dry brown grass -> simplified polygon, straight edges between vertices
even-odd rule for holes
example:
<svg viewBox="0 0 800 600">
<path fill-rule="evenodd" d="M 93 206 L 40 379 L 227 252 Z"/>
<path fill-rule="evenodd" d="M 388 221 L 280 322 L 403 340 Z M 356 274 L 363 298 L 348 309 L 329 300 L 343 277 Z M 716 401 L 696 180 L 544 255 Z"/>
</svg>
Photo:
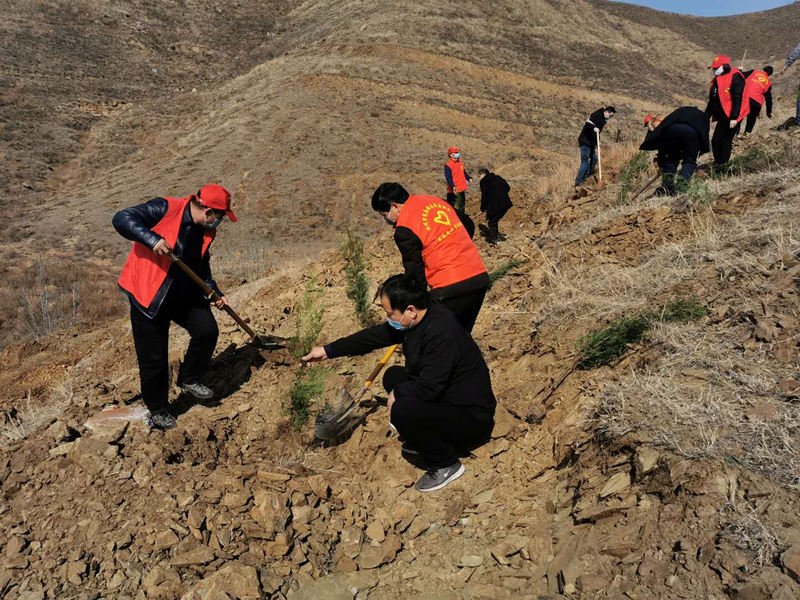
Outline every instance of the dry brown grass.
<svg viewBox="0 0 800 600">
<path fill-rule="evenodd" d="M 729 505 L 730 517 L 722 533 L 722 538 L 742 550 L 749 552 L 753 557 L 754 563 L 760 567 L 773 563 L 780 552 L 788 546 L 775 532 L 774 527 L 767 523 L 760 511 L 745 501 L 742 506 Z"/>
<path fill-rule="evenodd" d="M 9 416 L 6 423 L 0 427 L 0 446 L 4 446 L 24 439 L 44 425 L 50 422 L 64 411 L 72 401 L 74 394 L 71 380 L 59 384 L 53 387 L 49 396 L 44 403 L 37 403 L 33 401 L 29 393 L 24 403 Z"/>
<path fill-rule="evenodd" d="M 711 326 L 660 324 L 649 334 L 650 343 L 660 348 L 660 357 L 646 368 L 631 371 L 604 389 L 595 418 L 600 433 L 613 439 L 632 431 L 645 431 L 657 443 L 688 457 L 716 457 L 737 462 L 791 489 L 800 489 L 800 406 L 781 400 L 774 389 L 780 379 L 794 375 L 792 365 L 776 361 L 767 347 L 745 350 L 745 343 L 752 338 L 752 323 L 727 321 Z M 688 220 L 689 237 L 662 245 L 643 257 L 639 264 L 627 265 L 613 260 L 601 261 L 587 251 L 583 260 L 557 246 L 533 251 L 542 267 L 541 289 L 546 290 L 536 307 L 535 321 L 568 331 L 630 312 L 653 307 L 656 298 L 667 296 L 671 289 L 696 289 L 698 294 L 710 296 L 717 281 L 723 281 L 739 299 L 741 312 L 759 310 L 758 298 L 776 293 L 770 289 L 772 275 L 781 272 L 788 257 L 800 250 L 800 190 L 793 165 L 783 164 L 750 175 L 703 183 L 712 200 L 726 194 L 757 195 L 762 190 L 777 190 L 764 204 L 741 215 L 717 214 L 707 202 L 694 203 L 690 193 L 671 200 L 673 211 Z M 664 202 L 663 198 L 640 200 L 633 206 L 611 206 L 610 188 L 604 193 L 610 208 L 560 233 L 563 238 L 575 240 L 598 225 Z M 735 531 L 744 532 L 748 527 L 736 525 Z M 770 547 L 764 535 L 761 544 Z"/>
</svg>

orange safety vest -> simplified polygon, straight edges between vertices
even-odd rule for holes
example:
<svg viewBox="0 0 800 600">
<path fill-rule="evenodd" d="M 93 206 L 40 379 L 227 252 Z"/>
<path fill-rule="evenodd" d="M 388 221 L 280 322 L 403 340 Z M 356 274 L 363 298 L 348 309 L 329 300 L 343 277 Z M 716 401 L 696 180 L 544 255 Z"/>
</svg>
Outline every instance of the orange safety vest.
<svg viewBox="0 0 800 600">
<path fill-rule="evenodd" d="M 132 295 L 142 307 L 147 308 L 152 302 L 165 280 L 172 262 L 168 256 L 158 255 L 145 245 L 135 240 L 119 279 L 119 286 Z M 153 232 L 159 235 L 173 248 L 176 244 L 184 212 L 191 197 L 183 198 L 164 198 L 168 204 L 167 212 L 161 220 L 152 228 Z M 204 235 L 201 256 L 205 254 L 216 234 L 216 230 L 205 230 Z"/>
<path fill-rule="evenodd" d="M 396 225 L 410 229 L 422 242 L 422 254 L 427 282 L 432 289 L 442 288 L 468 279 L 486 272 L 478 250 L 451 205 L 439 198 L 431 196 L 411 195 L 400 210 Z"/>
<path fill-rule="evenodd" d="M 717 82 L 718 94 L 720 102 L 724 112 L 729 119 L 732 119 L 731 113 L 733 105 L 733 102 L 730 90 L 733 77 L 736 73 L 743 75 L 739 69 L 731 66 L 731 71 L 719 76 L 715 76 L 711 83 L 712 88 L 715 81 Z M 738 122 L 745 118 L 749 112 L 749 104 L 746 84 L 742 97 L 741 105 L 739 114 L 736 120 Z"/>
<path fill-rule="evenodd" d="M 769 90 L 771 88 L 772 84 L 767 73 L 762 70 L 754 70 L 746 81 L 746 92 L 749 99 L 753 99 L 761 105 L 763 105 L 765 101 L 765 95 Z"/>
<path fill-rule="evenodd" d="M 468 189 L 468 183 L 465 174 L 464 163 L 451 157 L 446 164 L 450 168 L 455 191 L 457 192 L 462 192 Z"/>
</svg>

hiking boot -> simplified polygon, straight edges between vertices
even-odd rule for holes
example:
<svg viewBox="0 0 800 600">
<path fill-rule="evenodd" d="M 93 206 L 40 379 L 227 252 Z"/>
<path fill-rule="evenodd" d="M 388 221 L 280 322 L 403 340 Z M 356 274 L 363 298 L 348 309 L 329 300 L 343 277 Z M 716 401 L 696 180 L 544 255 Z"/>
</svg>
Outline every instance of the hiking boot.
<svg viewBox="0 0 800 600">
<path fill-rule="evenodd" d="M 196 399 L 201 400 L 207 400 L 214 397 L 214 391 L 208 387 L 200 383 L 182 383 L 179 387 Z"/>
<path fill-rule="evenodd" d="M 422 476 L 415 486 L 416 489 L 421 492 L 432 492 L 441 489 L 465 473 L 465 469 L 462 463 L 457 459 L 451 466 L 440 468 L 430 467 L 426 473 Z"/>
<path fill-rule="evenodd" d="M 177 425 L 176 419 L 173 415 L 166 411 L 162 411 L 160 412 L 152 413 L 148 420 L 148 424 L 151 429 L 166 430 L 175 428 Z"/>
</svg>

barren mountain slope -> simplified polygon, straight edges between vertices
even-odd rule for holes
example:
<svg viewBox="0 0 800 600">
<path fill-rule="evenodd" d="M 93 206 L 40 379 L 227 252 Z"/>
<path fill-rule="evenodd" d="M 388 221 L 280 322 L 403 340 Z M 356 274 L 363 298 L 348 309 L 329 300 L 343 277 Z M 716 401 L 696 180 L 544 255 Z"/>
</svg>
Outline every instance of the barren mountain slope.
<svg viewBox="0 0 800 600">
<path fill-rule="evenodd" d="M 18 397 L 0 447 L 0 546 L 0 592 L 8 598 L 219 598 L 308 600 L 324 598 L 475 600 L 565 598 L 772 598 L 787 600 L 800 594 L 797 423 L 797 279 L 800 267 L 795 255 L 800 209 L 796 133 L 757 135 L 736 153 L 757 152 L 743 176 L 708 180 L 703 172 L 688 196 L 620 201 L 620 169 L 631 153 L 620 149 L 610 156 L 605 186 L 578 197 L 570 194 L 570 163 L 534 193 L 523 186 L 514 189 L 515 207 L 504 224 L 509 240 L 498 248 L 476 241 L 488 267 L 493 270 L 513 259 L 527 259 L 492 286 L 474 332 L 489 364 L 499 405 L 493 440 L 466 459 L 467 474 L 438 494 L 420 495 L 411 486 L 421 472 L 400 457 L 399 442 L 389 434 L 380 386 L 365 404 L 365 421 L 341 445 L 318 446 L 309 423 L 296 434 L 283 414 L 298 367 L 286 351 L 259 353 L 229 321 L 220 316 L 221 341 L 208 379 L 219 393 L 219 403 L 196 405 L 172 390 L 180 427 L 167 433 L 146 432 L 138 425 L 92 433 L 82 423 L 108 403 L 136 405 L 137 371 L 124 318 L 96 331 L 68 331 L 34 344 L 5 349 L 0 385 Z M 339 254 L 331 250 L 302 271 L 286 266 L 273 276 L 237 289 L 230 298 L 260 332 L 293 335 L 298 301 L 309 276 L 323 289 L 324 342 L 356 328 Z M 576 340 L 646 308 L 660 314 L 675 299 L 691 300 L 710 311 L 684 323 L 655 323 L 649 335 L 606 366 L 575 370 Z M 401 268 L 387 228 L 366 244 L 371 283 Z M 375 356 L 330 362 L 326 397 L 342 386 L 355 389 Z M 179 333 L 172 341 L 175 361 L 188 340 Z M 638 185 L 650 176 L 645 170 L 633 180 Z"/>
<path fill-rule="evenodd" d="M 212 179 L 231 187 L 244 220 L 221 235 L 218 252 L 227 247 L 241 268 L 230 273 L 234 281 L 253 276 L 253 266 L 242 255 L 249 252 L 261 263 L 303 255 L 330 244 L 347 223 L 368 234 L 378 225 L 364 210 L 369 191 L 383 179 L 400 179 L 418 192 L 441 193 L 443 152 L 452 142 L 462 146 L 468 166 L 520 162 L 521 186 L 549 171 L 553 154 L 574 153 L 574 138 L 585 113 L 609 101 L 622 109 L 606 140 L 629 139 L 644 112 L 690 101 L 702 102 L 709 51 L 659 27 L 637 24 L 583 2 L 463 2 L 456 8 L 431 2 L 240 3 L 227 8 L 204 3 L 122 6 L 14 4 L 4 39 L 12 70 L 5 81 L 9 101 L 4 108 L 11 189 L 16 201 L 6 212 L 13 225 L 2 234 L 4 307 L 0 317 L 7 338 L 32 334 L 19 317 L 48 284 L 55 293 L 73 292 L 63 321 L 91 322 L 119 311 L 112 280 L 127 244 L 109 230 L 109 218 L 117 208 L 160 194 L 181 195 Z M 43 277 L 37 279 L 37 260 L 47 259 Z M 35 191 L 19 186 L 23 178 Z"/>
<path fill-rule="evenodd" d="M 628 21 L 646 26 L 663 28 L 674 32 L 682 37 L 714 52 L 730 54 L 734 60 L 739 61 L 746 51 L 751 60 L 748 64 L 748 68 L 754 67 L 752 59 L 782 61 L 799 41 L 797 25 L 800 20 L 800 2 L 796 2 L 774 9 L 727 17 L 696 17 L 655 10 L 646 7 L 605 0 L 590 0 L 595 6 Z"/>
</svg>

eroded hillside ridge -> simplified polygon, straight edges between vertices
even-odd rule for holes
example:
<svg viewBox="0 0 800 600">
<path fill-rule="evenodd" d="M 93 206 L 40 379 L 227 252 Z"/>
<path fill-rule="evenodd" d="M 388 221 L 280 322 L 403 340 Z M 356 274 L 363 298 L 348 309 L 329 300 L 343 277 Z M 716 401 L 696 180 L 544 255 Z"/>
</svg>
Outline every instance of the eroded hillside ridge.
<svg viewBox="0 0 800 600">
<path fill-rule="evenodd" d="M 441 167 L 447 146 L 460 145 L 470 165 L 519 163 L 517 185 L 530 187 L 560 159 L 575 152 L 574 134 L 584 116 L 601 104 L 612 103 L 622 111 L 612 133 L 619 142 L 635 139 L 640 115 L 692 101 L 700 103 L 706 91 L 707 58 L 720 51 L 686 39 L 683 32 L 632 21 L 583 1 L 461 3 L 458 12 L 432 2 L 241 2 L 228 7 L 201 1 L 186 4 L 100 3 L 13 3 L 0 37 L 10 68 L 4 77 L 0 160 L 7 162 L 10 225 L 0 233 L 1 344 L 43 336 L 41 323 L 26 323 L 44 294 L 63 296 L 50 320 L 56 328 L 76 323 L 92 326 L 122 313 L 125 305 L 115 302 L 113 275 L 128 248 L 123 239 L 109 233 L 109 218 L 121 207 L 159 195 L 183 196 L 212 179 L 232 189 L 242 220 L 225 244 L 216 245 L 223 263 L 238 265 L 227 274 L 235 282 L 263 275 L 264 268 L 338 244 L 337 233 L 348 224 L 374 234 L 378 225 L 364 223 L 355 210 L 381 180 L 403 180 L 413 191 L 443 194 Z M 775 40 L 782 35 L 762 24 L 748 28 L 758 40 Z M 754 40 L 749 56 L 758 59 L 761 46 Z M 573 25 L 584 20 L 594 23 L 590 31 Z"/>
<path fill-rule="evenodd" d="M 420 472 L 401 457 L 378 388 L 365 406 L 365 420 L 341 445 L 315 445 L 310 426 L 295 433 L 283 412 L 297 365 L 287 351 L 259 352 L 233 324 L 222 320 L 218 353 L 210 375 L 220 403 L 202 407 L 173 392 L 180 428 L 162 433 L 128 425 L 91 433 L 82 424 L 103 406 L 133 402 L 138 391 L 137 370 L 124 320 L 99 330 L 57 334 L 31 347 L 17 346 L 3 351 L 5 385 L 39 390 L 5 428 L 0 460 L 3 501 L 0 505 L 0 588 L 7 598 L 363 598 L 456 598 L 795 598 L 800 592 L 796 441 L 797 301 L 799 200 L 796 135 L 766 131 L 736 148 L 737 155 L 750 157 L 732 177 L 710 178 L 700 173 L 697 187 L 676 198 L 641 197 L 634 203 L 620 202 L 618 174 L 633 151 L 619 147 L 609 158 L 606 184 L 574 196 L 563 174 L 533 190 L 518 189 L 508 223 L 508 240 L 497 247 L 477 241 L 490 271 L 525 258 L 493 285 L 474 332 L 490 368 L 499 405 L 492 441 L 466 459 L 467 473 L 440 494 L 420 495 L 412 487 Z M 330 251 L 312 266 L 288 267 L 270 278 L 248 284 L 231 298 L 258 330 L 288 336 L 294 333 L 293 308 L 310 278 L 324 291 L 324 339 L 333 339 L 358 327 L 339 253 Z M 576 370 L 576 344 L 589 333 L 646 310 L 657 315 L 648 335 L 607 365 Z M 387 229 L 366 243 L 371 284 L 401 267 Z M 326 382 L 326 397 L 342 386 L 356 387 L 375 359 L 371 356 L 335 362 Z M 665 322 L 666 307 L 680 298 L 702 308 L 695 320 Z M 177 361 L 187 340 L 179 336 L 172 354 Z"/>
</svg>

